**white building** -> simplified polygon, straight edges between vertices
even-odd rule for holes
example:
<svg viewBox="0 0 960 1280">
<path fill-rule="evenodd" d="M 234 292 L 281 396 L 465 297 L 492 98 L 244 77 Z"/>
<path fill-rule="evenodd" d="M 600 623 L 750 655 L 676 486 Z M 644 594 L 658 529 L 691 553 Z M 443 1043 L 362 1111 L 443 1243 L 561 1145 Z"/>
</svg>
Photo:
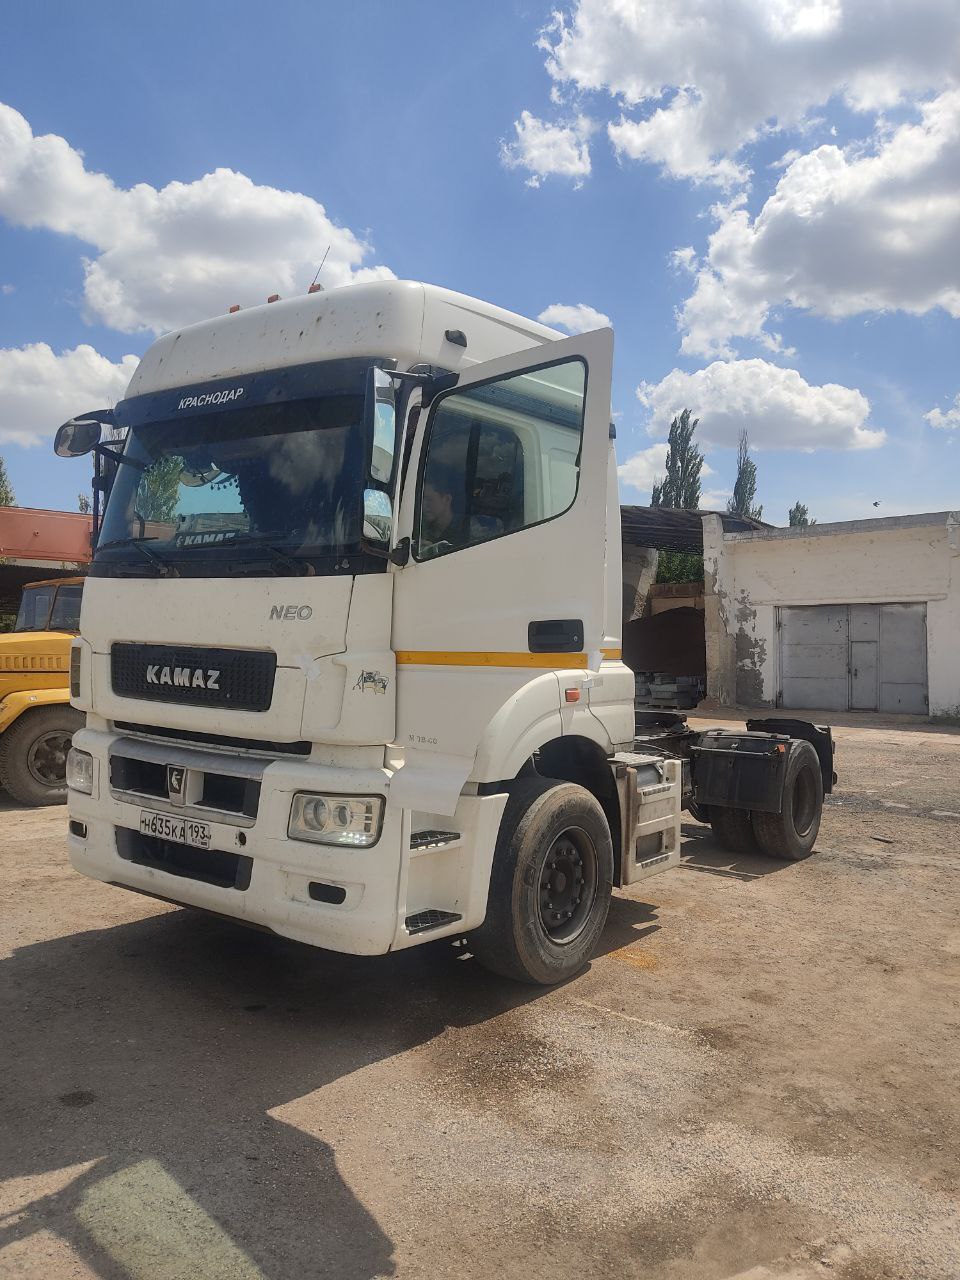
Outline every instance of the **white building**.
<svg viewBox="0 0 960 1280">
<path fill-rule="evenodd" d="M 792 528 L 766 528 L 724 533 L 720 515 L 702 515 L 705 576 L 704 606 L 708 694 L 727 704 L 960 715 L 960 512 L 941 512 Z"/>
</svg>

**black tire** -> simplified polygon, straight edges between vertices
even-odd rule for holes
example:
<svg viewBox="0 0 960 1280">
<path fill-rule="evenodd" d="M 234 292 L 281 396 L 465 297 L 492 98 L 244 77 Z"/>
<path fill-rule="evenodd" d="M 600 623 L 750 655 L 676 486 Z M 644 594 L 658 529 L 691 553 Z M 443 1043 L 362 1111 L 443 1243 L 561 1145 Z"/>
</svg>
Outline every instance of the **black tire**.
<svg viewBox="0 0 960 1280">
<path fill-rule="evenodd" d="M 593 955 L 608 916 L 613 874 L 613 849 L 608 823 L 601 806 L 587 790 L 573 783 L 534 777 L 515 781 L 504 811 L 494 855 L 486 919 L 468 938 L 469 949 L 486 969 L 521 982 L 552 985 L 576 974 Z"/>
<path fill-rule="evenodd" d="M 694 820 L 704 824 L 709 825 L 711 821 L 711 811 L 710 806 L 691 801 L 687 807 L 687 811 Z"/>
<path fill-rule="evenodd" d="M 742 854 L 758 854 L 760 850 L 751 820 L 751 811 L 717 806 L 710 806 L 710 823 L 715 837 L 720 845 L 727 851 Z"/>
<path fill-rule="evenodd" d="M 758 812 L 753 815 L 753 825 L 760 851 L 766 856 L 787 860 L 802 860 L 812 852 L 819 831 L 823 801 L 823 780 L 819 758 L 813 746 L 807 741 L 799 741 L 794 745 L 787 762 L 784 783 L 782 812 L 775 814 Z"/>
<path fill-rule="evenodd" d="M 65 773 L 66 756 L 73 733 L 84 724 L 84 715 L 67 705 L 52 705 L 24 712 L 0 738 L 0 786 L 16 801 L 24 805 L 35 806 L 65 803 L 67 796 Z"/>
</svg>

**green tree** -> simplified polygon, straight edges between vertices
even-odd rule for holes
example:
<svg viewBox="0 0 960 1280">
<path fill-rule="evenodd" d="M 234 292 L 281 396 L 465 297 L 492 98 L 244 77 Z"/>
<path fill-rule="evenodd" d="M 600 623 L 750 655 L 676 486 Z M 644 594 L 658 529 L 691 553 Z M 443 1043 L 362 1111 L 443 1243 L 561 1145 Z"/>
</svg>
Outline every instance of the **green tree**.
<svg viewBox="0 0 960 1280">
<path fill-rule="evenodd" d="M 685 409 L 673 418 L 669 431 L 668 448 L 665 463 L 666 473 L 663 480 L 654 482 L 650 505 L 698 510 L 701 495 L 700 486 L 700 477 L 704 459 L 702 452 L 695 446 L 693 438 L 700 419 L 692 419 L 690 409 Z"/>
<path fill-rule="evenodd" d="M 12 506 L 16 505 L 16 500 L 14 490 L 6 470 L 4 459 L 0 455 L 0 506 Z"/>
<path fill-rule="evenodd" d="M 664 478 L 654 483 L 651 498 L 651 506 L 698 510 L 700 501 L 700 475 L 704 460 L 703 455 L 694 442 L 694 435 L 700 419 L 693 419 L 689 409 L 685 409 L 675 417 L 670 426 Z M 667 549 L 659 551 L 657 567 L 657 582 L 697 582 L 703 580 L 703 556 L 698 553 Z"/>
<path fill-rule="evenodd" d="M 170 455 L 156 460 L 143 475 L 138 489 L 135 507 L 138 515 L 145 521 L 168 522 L 173 519 L 179 495 L 180 477 L 184 465 L 182 457 Z"/>
<path fill-rule="evenodd" d="M 740 515 L 758 521 L 762 519 L 762 505 L 754 506 L 757 483 L 757 467 L 750 455 L 749 436 L 745 429 L 740 432 L 738 452 L 737 474 L 732 498 L 727 505 L 728 512 Z"/>
<path fill-rule="evenodd" d="M 816 519 L 810 520 L 807 506 L 798 500 L 789 510 L 788 519 L 790 527 L 807 527 L 817 523 Z"/>
</svg>

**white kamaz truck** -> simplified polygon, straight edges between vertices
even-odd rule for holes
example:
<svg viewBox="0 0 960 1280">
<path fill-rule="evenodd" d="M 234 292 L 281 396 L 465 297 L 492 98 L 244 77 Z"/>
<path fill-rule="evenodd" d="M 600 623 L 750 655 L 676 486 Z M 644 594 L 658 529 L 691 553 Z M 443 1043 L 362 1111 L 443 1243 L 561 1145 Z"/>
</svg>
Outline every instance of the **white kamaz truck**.
<svg viewBox="0 0 960 1280">
<path fill-rule="evenodd" d="M 764 722 L 751 733 L 696 733 L 656 720 L 636 736 L 633 674 L 621 661 L 621 546 L 614 434 L 610 418 L 612 331 L 568 337 L 496 307 L 426 284 L 390 281 L 352 286 L 243 310 L 162 337 L 146 352 L 120 405 L 75 417 L 57 433 L 58 454 L 96 453 L 98 540 L 71 659 L 71 703 L 87 715 L 69 756 L 69 849 L 74 868 L 92 877 L 339 951 L 374 955 L 444 937 L 463 938 L 485 966 L 520 980 L 551 984 L 577 971 L 595 950 L 612 892 L 678 862 L 680 808 L 687 803 L 729 844 L 796 859 L 811 851 L 832 772 L 830 732 L 796 722 Z"/>
</svg>

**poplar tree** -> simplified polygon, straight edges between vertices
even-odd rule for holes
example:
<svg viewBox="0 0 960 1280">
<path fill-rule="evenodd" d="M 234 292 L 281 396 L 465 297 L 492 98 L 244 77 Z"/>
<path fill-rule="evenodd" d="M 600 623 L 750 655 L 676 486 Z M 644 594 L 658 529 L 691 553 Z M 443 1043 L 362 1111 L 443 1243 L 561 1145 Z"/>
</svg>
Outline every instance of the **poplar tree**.
<svg viewBox="0 0 960 1280">
<path fill-rule="evenodd" d="M 650 505 L 674 508 L 698 509 L 701 495 L 700 478 L 704 457 L 692 440 L 700 419 L 692 419 L 690 409 L 685 409 L 673 419 L 668 434 L 668 448 L 665 463 L 666 474 L 662 480 L 654 482 Z"/>
<path fill-rule="evenodd" d="M 762 519 L 762 505 L 754 506 L 757 484 L 757 467 L 750 455 L 749 438 L 746 428 L 740 432 L 738 451 L 737 474 L 732 498 L 728 503 L 727 509 L 729 513 L 737 514 L 758 521 Z"/>
</svg>

